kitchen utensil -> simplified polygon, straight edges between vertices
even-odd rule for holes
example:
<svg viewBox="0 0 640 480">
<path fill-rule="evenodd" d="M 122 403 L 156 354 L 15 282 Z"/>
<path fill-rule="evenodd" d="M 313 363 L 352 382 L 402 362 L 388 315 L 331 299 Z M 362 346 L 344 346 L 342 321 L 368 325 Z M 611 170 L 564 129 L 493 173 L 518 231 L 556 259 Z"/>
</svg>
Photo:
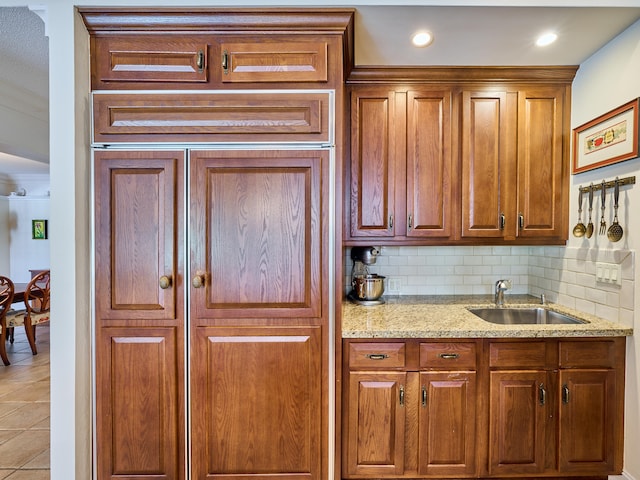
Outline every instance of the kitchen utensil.
<svg viewBox="0 0 640 480">
<path fill-rule="evenodd" d="M 623 234 L 623 230 L 622 226 L 618 223 L 618 215 L 617 215 L 619 203 L 619 181 L 617 176 L 615 180 L 614 191 L 614 217 L 613 222 L 609 228 L 607 234 L 608 239 L 612 242 L 617 242 L 622 238 Z"/>
<path fill-rule="evenodd" d="M 594 194 L 593 193 L 593 185 L 592 183 L 589 187 L 588 202 L 589 200 L 589 220 L 586 228 L 586 232 L 585 234 L 587 238 L 591 238 L 592 235 L 594 230 L 594 226 L 592 221 L 593 199 Z"/>
<path fill-rule="evenodd" d="M 582 237 L 586 232 L 586 228 L 582 221 L 582 205 L 583 193 L 580 186 L 579 190 L 578 207 L 578 222 L 573 229 L 573 235 L 576 237 Z"/>
<path fill-rule="evenodd" d="M 603 179 L 601 187 L 601 216 L 599 234 L 603 236 L 606 232 L 605 209 L 606 187 L 605 181 Z"/>
</svg>

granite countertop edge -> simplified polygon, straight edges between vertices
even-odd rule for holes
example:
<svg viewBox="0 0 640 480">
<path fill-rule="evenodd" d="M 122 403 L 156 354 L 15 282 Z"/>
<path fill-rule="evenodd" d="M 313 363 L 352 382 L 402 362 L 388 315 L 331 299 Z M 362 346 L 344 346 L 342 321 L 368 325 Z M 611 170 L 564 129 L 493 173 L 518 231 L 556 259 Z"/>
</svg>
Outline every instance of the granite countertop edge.
<svg viewBox="0 0 640 480">
<path fill-rule="evenodd" d="M 469 311 L 469 308 L 495 307 L 492 296 L 484 295 L 456 295 L 430 296 L 393 296 L 383 297 L 385 303 L 381 305 L 367 306 L 355 304 L 345 298 L 342 310 L 342 338 L 531 338 L 554 337 L 596 337 L 629 336 L 633 335 L 633 329 L 592 315 L 552 303 L 546 303 L 545 307 L 577 318 L 587 323 L 559 325 L 498 325 L 483 320 Z M 541 306 L 538 298 L 528 295 L 505 296 L 505 307 L 526 308 Z"/>
</svg>

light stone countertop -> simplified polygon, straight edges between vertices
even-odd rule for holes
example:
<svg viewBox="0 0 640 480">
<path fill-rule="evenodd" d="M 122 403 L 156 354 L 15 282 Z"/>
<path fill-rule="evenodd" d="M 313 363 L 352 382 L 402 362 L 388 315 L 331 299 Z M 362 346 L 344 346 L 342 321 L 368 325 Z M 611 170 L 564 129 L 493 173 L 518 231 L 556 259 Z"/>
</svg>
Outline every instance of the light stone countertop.
<svg viewBox="0 0 640 480">
<path fill-rule="evenodd" d="M 357 305 L 344 298 L 342 313 L 342 338 L 481 338 L 520 337 L 524 338 L 537 337 L 592 337 L 625 336 L 633 335 L 633 329 L 600 318 L 551 303 L 545 304 L 546 308 L 576 317 L 589 323 L 554 325 L 500 325 L 485 321 L 467 310 L 471 308 L 484 307 L 495 307 L 492 296 L 481 295 L 471 296 L 383 296 L 384 304 L 373 306 Z M 539 301 L 536 297 L 525 295 L 506 295 L 505 300 L 505 307 L 541 307 Z"/>
</svg>

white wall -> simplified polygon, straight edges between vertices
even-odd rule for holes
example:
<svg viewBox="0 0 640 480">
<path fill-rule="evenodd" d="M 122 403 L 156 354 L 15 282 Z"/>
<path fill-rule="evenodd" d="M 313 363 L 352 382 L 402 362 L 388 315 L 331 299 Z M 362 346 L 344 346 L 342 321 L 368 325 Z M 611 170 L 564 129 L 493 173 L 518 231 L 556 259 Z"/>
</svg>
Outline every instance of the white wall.
<svg viewBox="0 0 640 480">
<path fill-rule="evenodd" d="M 49 220 L 50 214 L 50 202 L 48 197 L 41 198 L 19 197 L 9 197 L 8 223 L 9 243 L 8 248 L 10 263 L 9 277 L 15 282 L 27 282 L 31 279 L 30 269 L 45 269 L 50 267 L 50 239 L 32 239 L 32 220 Z"/>
<path fill-rule="evenodd" d="M 636 23 L 581 65 L 573 85 L 572 128 L 578 126 L 614 108 L 640 96 L 640 21 Z M 620 245 L 612 244 L 604 237 L 592 238 L 590 242 L 571 238 L 570 245 L 594 251 L 601 249 L 622 248 L 637 250 L 640 246 L 640 217 L 637 213 L 640 206 L 640 159 L 634 159 L 611 166 L 573 176 L 571 209 L 573 226 L 577 220 L 577 186 L 617 177 L 636 176 L 637 185 L 625 187 L 620 196 L 622 204 L 619 215 L 626 234 Z M 640 479 L 640 457 L 637 452 L 640 439 L 640 335 L 636 334 L 628 340 L 625 431 L 625 473 L 629 478 Z M 636 332 L 640 331 L 640 294 L 639 269 L 635 267 L 635 294 L 633 326 Z"/>
</svg>

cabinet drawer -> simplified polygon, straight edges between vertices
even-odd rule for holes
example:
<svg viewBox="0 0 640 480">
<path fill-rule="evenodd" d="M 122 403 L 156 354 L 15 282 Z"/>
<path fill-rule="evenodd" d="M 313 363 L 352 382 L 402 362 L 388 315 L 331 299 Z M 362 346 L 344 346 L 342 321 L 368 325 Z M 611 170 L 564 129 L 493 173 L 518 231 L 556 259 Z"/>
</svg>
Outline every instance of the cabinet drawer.
<svg viewBox="0 0 640 480">
<path fill-rule="evenodd" d="M 327 82 L 328 77 L 327 42 L 309 41 L 299 37 L 296 41 L 275 41 L 266 42 L 264 38 L 253 42 L 221 42 L 219 47 L 222 69 L 221 83 L 279 82 L 283 83 L 300 82 Z"/>
<path fill-rule="evenodd" d="M 391 343 L 349 343 L 349 365 L 351 369 L 358 369 L 365 368 L 370 369 L 383 368 L 396 368 L 405 366 L 406 346 L 405 342 L 395 342 Z"/>
<path fill-rule="evenodd" d="M 245 143 L 294 141 L 299 142 L 327 143 L 331 141 L 328 121 L 332 107 L 332 97 L 328 91 L 303 91 L 294 93 L 235 93 L 142 93 L 93 93 L 93 142 L 97 144 L 127 142 L 230 142 L 237 141 Z"/>
<path fill-rule="evenodd" d="M 92 89 L 111 88 L 124 82 L 157 84 L 158 82 L 171 84 L 182 83 L 207 83 L 208 79 L 207 59 L 208 55 L 208 44 L 203 37 L 134 35 L 118 37 L 96 37 L 92 39 Z"/>
<path fill-rule="evenodd" d="M 513 367 L 536 368 L 543 368 L 546 364 L 546 344 L 543 340 L 539 342 L 491 342 L 489 349 L 489 366 L 507 368 Z"/>
<path fill-rule="evenodd" d="M 584 367 L 601 368 L 614 368 L 616 365 L 616 342 L 612 340 L 610 341 L 563 341 L 559 342 L 559 364 L 560 368 Z"/>
<path fill-rule="evenodd" d="M 436 342 L 431 343 L 420 343 L 420 368 L 472 369 L 476 369 L 476 343 L 446 342 L 442 343 Z"/>
</svg>

